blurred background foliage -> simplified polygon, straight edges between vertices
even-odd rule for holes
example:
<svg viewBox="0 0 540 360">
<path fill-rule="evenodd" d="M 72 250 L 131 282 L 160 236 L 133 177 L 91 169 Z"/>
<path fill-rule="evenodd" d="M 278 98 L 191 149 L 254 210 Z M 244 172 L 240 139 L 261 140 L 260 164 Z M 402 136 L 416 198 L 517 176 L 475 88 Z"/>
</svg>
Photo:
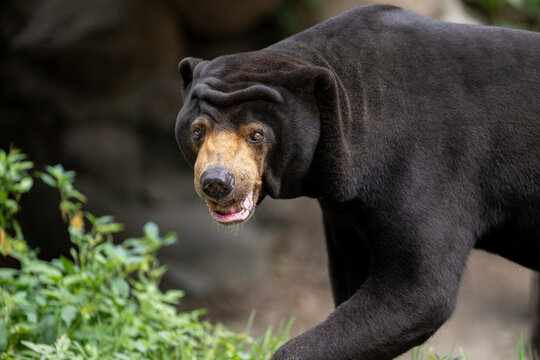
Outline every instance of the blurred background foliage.
<svg viewBox="0 0 540 360">
<path fill-rule="evenodd" d="M 464 0 L 465 3 L 478 9 L 487 15 L 490 24 L 511 27 L 517 27 L 532 30 L 538 30 L 538 26 L 540 9 L 540 0 Z"/>
<path fill-rule="evenodd" d="M 276 7 L 273 15 L 276 23 L 281 30 L 283 35 L 288 36 L 296 33 L 308 27 L 313 22 L 313 14 L 317 14 L 323 6 L 323 0 L 281 0 Z"/>
</svg>

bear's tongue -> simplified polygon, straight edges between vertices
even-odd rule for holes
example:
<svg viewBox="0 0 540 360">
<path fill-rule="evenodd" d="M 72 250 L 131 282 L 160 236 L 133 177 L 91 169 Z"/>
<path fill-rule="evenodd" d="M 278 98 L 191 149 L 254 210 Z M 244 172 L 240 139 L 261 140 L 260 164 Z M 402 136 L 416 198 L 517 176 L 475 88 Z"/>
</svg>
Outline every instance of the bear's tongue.
<svg viewBox="0 0 540 360">
<path fill-rule="evenodd" d="M 207 200 L 207 204 L 209 208 L 211 214 L 214 219 L 219 222 L 224 223 L 238 222 L 246 220 L 249 216 L 252 210 L 254 205 L 253 198 L 253 192 L 250 192 L 245 199 L 240 202 L 233 200 L 226 203 L 220 204 Z"/>
</svg>

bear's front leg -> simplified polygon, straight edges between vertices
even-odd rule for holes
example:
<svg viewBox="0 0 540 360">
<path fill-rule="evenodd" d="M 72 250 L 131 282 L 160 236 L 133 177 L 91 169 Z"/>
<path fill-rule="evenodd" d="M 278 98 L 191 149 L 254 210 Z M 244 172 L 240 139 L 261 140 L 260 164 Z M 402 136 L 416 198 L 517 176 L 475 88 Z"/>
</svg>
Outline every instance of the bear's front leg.
<svg viewBox="0 0 540 360">
<path fill-rule="evenodd" d="M 430 240 L 422 236 L 405 237 L 403 232 L 393 232 L 384 237 L 372 240 L 372 259 L 369 276 L 356 292 L 346 301 L 340 304 L 325 321 L 283 345 L 273 356 L 271 360 L 391 360 L 411 348 L 424 342 L 448 319 L 453 311 L 461 276 L 467 258 L 473 246 L 467 240 L 451 237 L 449 232 L 433 234 Z"/>
</svg>

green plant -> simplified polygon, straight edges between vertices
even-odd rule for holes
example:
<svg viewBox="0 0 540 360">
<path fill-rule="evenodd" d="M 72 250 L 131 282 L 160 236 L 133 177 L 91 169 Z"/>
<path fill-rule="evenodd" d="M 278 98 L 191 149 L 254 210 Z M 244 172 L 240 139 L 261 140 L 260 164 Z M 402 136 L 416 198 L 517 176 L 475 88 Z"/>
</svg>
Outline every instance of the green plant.
<svg viewBox="0 0 540 360">
<path fill-rule="evenodd" d="M 410 360 L 467 360 L 465 356 L 460 350 L 460 356 L 455 356 L 450 354 L 446 355 L 440 355 L 435 352 L 433 348 L 427 348 L 427 351 L 425 346 L 417 346 L 411 350 L 410 355 Z M 404 360 L 403 357 L 399 357 L 400 360 Z"/>
<path fill-rule="evenodd" d="M 19 202 L 21 195 L 29 191 L 33 185 L 33 180 L 26 172 L 33 167 L 33 162 L 26 161 L 26 156 L 17 150 L 13 150 L 7 153 L 0 149 L 0 246 L 3 255 L 9 255 L 15 249 L 14 257 L 18 256 L 20 252 L 26 251 L 26 243 L 22 240 L 23 238 L 20 226 L 15 216 L 20 210 Z M 10 243 L 13 238 L 14 244 Z"/>
<path fill-rule="evenodd" d="M 180 290 L 161 291 L 158 285 L 165 271 L 156 258 L 157 251 L 163 246 L 173 243 L 177 237 L 171 233 L 162 236 L 154 222 L 144 225 L 143 237 L 128 239 L 119 244 L 113 243 L 113 235 L 123 228 L 111 216 L 96 217 L 82 208 L 85 197 L 73 187 L 74 173 L 56 165 L 34 175 L 49 185 L 58 188 L 60 195 L 60 214 L 67 224 L 72 245 L 71 258 L 62 257 L 48 261 L 39 260 L 35 250 L 28 247 L 15 216 L 20 209 L 19 202 L 21 195 L 31 189 L 33 181 L 28 172 L 33 166 L 19 150 L 0 151 L 0 254 L 18 259 L 21 269 L 0 269 L 0 359 L 119 359 L 221 359 L 226 360 L 268 359 L 286 337 L 289 326 L 283 328 L 277 338 L 270 328 L 261 339 L 250 337 L 249 330 L 237 334 L 220 325 L 214 325 L 200 319 L 203 311 L 177 312 L 176 307 L 183 294 Z"/>
<path fill-rule="evenodd" d="M 274 10 L 274 19 L 282 33 L 282 36 L 289 36 L 299 32 L 310 26 L 312 23 L 312 18 L 320 11 L 323 6 L 323 2 L 320 0 L 281 0 Z"/>
<path fill-rule="evenodd" d="M 451 355 L 452 354 L 444 355 L 440 355 L 435 352 L 433 348 L 427 348 L 427 350 L 425 346 L 419 346 L 412 349 L 410 353 L 410 360 L 467 360 L 466 356 L 464 355 L 462 350 L 459 351 L 460 355 L 459 356 Z M 520 335 L 518 343 L 518 360 L 540 360 L 540 358 L 537 354 L 533 354 L 532 346 L 525 344 L 523 337 L 523 335 Z M 398 360 L 405 360 L 402 355 Z"/>
<path fill-rule="evenodd" d="M 540 0 L 463 0 L 465 3 L 477 8 L 486 14 L 490 23 L 496 25 L 512 27 L 518 27 L 533 30 L 538 30 L 538 23 L 540 19 Z"/>
<path fill-rule="evenodd" d="M 537 352 L 533 351 L 531 344 L 527 345 L 525 345 L 523 334 L 521 334 L 519 338 L 518 349 L 518 360 L 540 360 L 540 356 Z"/>
</svg>

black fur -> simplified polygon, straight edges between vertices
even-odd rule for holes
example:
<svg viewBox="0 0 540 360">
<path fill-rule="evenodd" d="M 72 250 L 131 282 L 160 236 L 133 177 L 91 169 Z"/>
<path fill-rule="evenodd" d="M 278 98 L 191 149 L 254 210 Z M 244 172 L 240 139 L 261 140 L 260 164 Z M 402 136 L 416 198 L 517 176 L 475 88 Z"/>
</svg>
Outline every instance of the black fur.
<svg viewBox="0 0 540 360">
<path fill-rule="evenodd" d="M 177 122 L 177 138 L 184 155 L 192 164 L 196 157 L 189 145 L 189 123 L 203 113 L 219 126 L 233 127 L 252 120 L 263 124 L 271 135 L 260 200 L 266 195 L 278 198 L 309 196 L 319 200 L 322 209 L 328 248 L 330 273 L 336 310 L 322 323 L 282 346 L 272 360 L 391 359 L 426 340 L 452 315 L 460 279 L 470 251 L 475 247 L 491 251 L 532 269 L 540 270 L 540 34 L 520 30 L 442 23 L 395 7 L 369 6 L 352 10 L 260 51 L 221 57 L 207 63 L 196 59 L 183 60 L 180 67 L 185 83 L 185 103 Z M 230 93 L 261 84 L 278 92 L 282 101 L 272 101 L 255 95 L 224 106 L 193 93 L 194 84 L 210 84 L 214 91 Z"/>
</svg>

